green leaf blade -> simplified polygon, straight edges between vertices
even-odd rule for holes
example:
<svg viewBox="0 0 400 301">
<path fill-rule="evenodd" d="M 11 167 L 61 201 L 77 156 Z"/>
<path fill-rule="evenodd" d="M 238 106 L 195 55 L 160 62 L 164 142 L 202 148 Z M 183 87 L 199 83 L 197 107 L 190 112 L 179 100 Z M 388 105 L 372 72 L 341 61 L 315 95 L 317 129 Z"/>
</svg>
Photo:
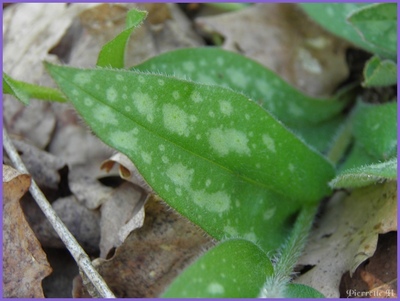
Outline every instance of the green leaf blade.
<svg viewBox="0 0 400 301">
<path fill-rule="evenodd" d="M 110 41 L 103 46 L 99 54 L 97 62 L 97 66 L 102 67 L 124 68 L 125 50 L 128 40 L 134 29 L 138 27 L 143 21 L 147 17 L 147 12 L 134 9 L 128 11 L 126 25 L 127 23 L 127 28 Z"/>
<path fill-rule="evenodd" d="M 357 105 L 357 109 L 354 118 L 353 128 L 354 136 L 367 153 L 378 160 L 386 160 L 394 156 L 397 150 L 397 103 L 393 102 L 379 105 L 373 104 L 368 104 L 360 101 Z"/>
<path fill-rule="evenodd" d="M 144 178 L 163 199 L 179 212 L 197 224 L 217 239 L 229 237 L 240 237 L 259 242 L 266 249 L 276 248 L 282 242 L 283 234 L 287 229 L 287 218 L 306 203 L 315 203 L 330 192 L 327 182 L 334 177 L 333 167 L 320 155 L 310 149 L 264 110 L 241 94 L 221 87 L 198 84 L 165 76 L 120 70 L 86 70 L 48 65 L 49 72 L 92 129 L 104 142 L 125 154 L 134 162 Z"/>
<path fill-rule="evenodd" d="M 378 56 L 374 56 L 367 62 L 363 72 L 364 76 L 364 80 L 362 84 L 365 87 L 380 87 L 394 85 L 397 83 L 397 64 L 390 60 L 381 60 Z"/>
<path fill-rule="evenodd" d="M 395 58 L 397 55 L 397 3 L 379 3 L 377 4 L 372 4 L 366 7 L 364 7 L 351 14 L 348 18 L 349 22 L 356 28 L 366 42 L 371 44 L 390 54 L 390 57 Z"/>
<path fill-rule="evenodd" d="M 301 3 L 300 6 L 310 17 L 326 29 L 335 34 L 364 49 L 365 50 L 381 56 L 387 58 L 395 59 L 391 51 L 388 51 L 370 43 L 364 40 L 357 30 L 347 21 L 348 16 L 364 7 L 369 5 L 369 3 Z"/>
<path fill-rule="evenodd" d="M 288 126 L 292 126 L 316 124 L 334 117 L 347 105 L 348 101 L 344 98 L 339 100 L 335 98 L 325 99 L 310 97 L 305 95 L 290 85 L 273 72 L 260 64 L 239 54 L 213 47 L 202 47 L 173 50 L 150 59 L 132 68 L 133 70 L 153 72 L 159 72 L 183 79 L 188 78 L 196 82 L 215 85 L 220 85 L 241 92 L 250 97 Z"/>
<path fill-rule="evenodd" d="M 223 86 L 242 93 L 250 97 L 287 126 L 296 134 L 309 144 L 322 153 L 327 150 L 336 132 L 335 128 L 341 118 L 340 113 L 351 99 L 350 88 L 344 89 L 333 98 L 316 98 L 305 95 L 290 85 L 273 72 L 260 64 L 239 54 L 213 47 L 200 47 L 174 50 L 152 58 L 131 69 L 146 72 L 159 72 L 183 79 L 189 78 L 196 82 Z M 310 132 L 310 128 L 319 130 L 317 135 L 314 130 Z"/>
<path fill-rule="evenodd" d="M 273 271 L 272 265 L 265 253 L 253 243 L 243 240 L 235 239 L 226 241 L 220 244 L 206 253 L 180 275 L 164 293 L 161 297 L 169 298 L 256 298 L 267 276 L 271 275 Z"/>
<path fill-rule="evenodd" d="M 32 84 L 16 80 L 12 78 L 5 73 L 3 73 L 3 94 L 9 94 L 15 97 L 19 100 L 26 105 L 28 105 L 31 98 L 35 98 L 44 100 L 48 101 L 61 102 L 65 102 L 67 101 L 63 94 L 59 91 L 55 89 Z"/>
<path fill-rule="evenodd" d="M 380 183 L 386 180 L 393 181 L 397 179 L 397 158 L 394 158 L 385 162 L 367 165 L 359 167 L 347 169 L 342 172 L 334 179 L 330 182 L 330 186 L 337 189 L 344 188 L 357 188 L 375 184 Z"/>
</svg>

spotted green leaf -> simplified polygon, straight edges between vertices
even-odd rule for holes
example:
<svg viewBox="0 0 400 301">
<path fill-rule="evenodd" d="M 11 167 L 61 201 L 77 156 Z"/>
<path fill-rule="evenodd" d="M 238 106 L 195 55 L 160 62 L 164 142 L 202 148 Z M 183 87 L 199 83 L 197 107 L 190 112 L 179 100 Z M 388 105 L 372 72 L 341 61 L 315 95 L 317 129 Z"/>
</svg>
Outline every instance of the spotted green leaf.
<svg viewBox="0 0 400 301">
<path fill-rule="evenodd" d="M 370 185 L 382 182 L 386 180 L 397 180 L 397 157 L 387 161 L 374 164 L 364 165 L 364 166 L 347 169 L 342 172 L 334 179 L 330 183 L 331 188 L 356 188 Z"/>
<path fill-rule="evenodd" d="M 238 54 L 218 48 L 208 47 L 198 48 L 178 49 L 152 58 L 133 68 L 134 70 L 156 72 L 172 75 L 179 78 L 189 78 L 194 81 L 202 83 L 224 86 L 247 95 L 257 102 L 293 131 L 307 143 L 322 153 L 327 150 L 336 132 L 336 128 L 343 119 L 340 113 L 350 100 L 351 94 L 348 89 L 344 89 L 333 98 L 323 99 L 310 97 L 305 95 L 287 83 L 273 72 L 255 61 Z"/>
<path fill-rule="evenodd" d="M 193 264 L 181 273 L 167 289 L 162 296 L 166 298 L 250 298 L 256 298 L 267 276 L 273 274 L 273 268 L 271 263 L 265 253 L 258 247 L 254 244 L 248 241 L 239 239 L 233 239 L 221 243 L 206 253 Z"/>
<path fill-rule="evenodd" d="M 168 203 L 179 212 L 204 229 L 217 239 L 240 237 L 259 242 L 266 249 L 278 247 L 286 233 L 289 217 L 305 204 L 314 204 L 331 192 L 327 184 L 334 176 L 333 167 L 325 158 L 312 150 L 257 104 L 241 94 L 222 87 L 206 85 L 162 75 L 123 70 L 91 69 L 84 70 L 47 64 L 47 68 L 53 78 L 97 136 L 109 145 L 128 156 L 136 165 L 139 171 L 152 188 Z"/>
<path fill-rule="evenodd" d="M 348 18 L 349 22 L 354 26 L 364 40 L 369 43 L 390 54 L 390 57 L 397 57 L 397 3 L 375 3 L 362 8 L 352 13 Z"/>
<path fill-rule="evenodd" d="M 394 61 L 390 60 L 382 60 L 377 56 L 373 56 L 366 64 L 363 74 L 364 74 L 364 80 L 362 84 L 365 87 L 377 87 L 393 85 L 397 84 L 397 65 Z"/>
<path fill-rule="evenodd" d="M 364 40 L 357 30 L 349 23 L 347 19 L 351 14 L 368 5 L 368 3 L 301 3 L 300 6 L 311 18 L 323 27 L 333 33 L 368 51 L 379 55 L 383 57 L 391 58 L 395 58 L 392 52 L 376 46 Z"/>
<path fill-rule="evenodd" d="M 397 150 L 397 103 L 393 102 L 384 104 L 368 104 L 360 101 L 357 106 L 357 108 L 353 122 L 353 130 L 355 138 L 366 151 L 370 155 L 378 160 L 386 160 L 394 156 Z"/>
<path fill-rule="evenodd" d="M 239 54 L 213 47 L 178 49 L 152 58 L 134 67 L 134 70 L 142 71 L 159 72 L 181 78 L 187 78 L 200 83 L 219 85 L 227 87 L 247 95 L 287 125 L 295 128 L 299 125 L 307 125 L 319 123 L 336 116 L 348 104 L 348 99 L 344 98 L 319 99 L 307 96 L 290 85 L 273 72 L 260 64 Z"/>
<path fill-rule="evenodd" d="M 104 45 L 101 50 L 99 54 L 97 62 L 97 66 L 101 67 L 105 67 L 124 68 L 124 64 L 125 50 L 128 40 L 134 29 L 138 27 L 143 21 L 147 17 L 147 12 L 133 9 L 127 13 L 126 29 L 119 34 L 113 39 Z"/>
</svg>

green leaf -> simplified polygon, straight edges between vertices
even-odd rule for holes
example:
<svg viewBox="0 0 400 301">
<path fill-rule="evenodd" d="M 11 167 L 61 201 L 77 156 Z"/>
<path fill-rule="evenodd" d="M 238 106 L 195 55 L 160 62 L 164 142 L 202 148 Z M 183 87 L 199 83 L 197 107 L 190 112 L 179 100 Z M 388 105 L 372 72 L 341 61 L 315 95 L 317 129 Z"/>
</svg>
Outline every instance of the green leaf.
<svg viewBox="0 0 400 301">
<path fill-rule="evenodd" d="M 351 99 L 347 89 L 340 92 L 336 97 L 325 99 L 309 97 L 291 86 L 273 72 L 255 61 L 235 53 L 217 48 L 205 47 L 201 48 L 192 48 L 176 50 L 159 55 L 133 68 L 133 70 L 159 72 L 183 79 L 188 78 L 196 82 L 224 86 L 249 96 L 280 120 L 307 143 L 321 152 L 326 151 L 331 142 L 336 131 L 335 128 L 342 118 L 339 114 Z"/>
<path fill-rule="evenodd" d="M 397 64 L 391 60 L 382 60 L 377 56 L 373 56 L 366 64 L 363 74 L 364 74 L 364 82 L 361 84 L 365 87 L 377 87 L 395 85 L 397 82 Z"/>
<path fill-rule="evenodd" d="M 286 294 L 285 298 L 291 298 L 295 299 L 300 298 L 325 298 L 325 296 L 321 293 L 315 289 L 309 286 L 298 284 L 297 284 L 292 283 L 287 286 L 285 294 Z"/>
<path fill-rule="evenodd" d="M 205 85 L 161 75 L 121 70 L 107 70 L 103 69 L 87 70 L 57 66 L 48 64 L 47 68 L 59 86 L 97 136 L 110 146 L 125 154 L 133 161 L 144 178 L 157 193 L 170 205 L 217 239 L 240 237 L 259 242 L 265 250 L 278 247 L 285 235 L 290 217 L 305 204 L 314 204 L 331 192 L 327 184 L 334 176 L 334 169 L 326 159 L 312 150 L 263 109 L 244 95 L 222 87 Z"/>
<path fill-rule="evenodd" d="M 45 100 L 59 102 L 66 102 L 66 99 L 63 94 L 59 91 L 55 89 L 50 88 L 15 80 L 3 72 L 3 94 L 9 94 L 15 97 L 19 100 L 26 105 L 28 105 L 31 98 L 35 98 Z"/>
<path fill-rule="evenodd" d="M 218 245 L 206 253 L 193 264 L 181 273 L 167 289 L 162 296 L 166 298 L 256 298 L 267 276 L 273 273 L 272 265 L 267 256 L 261 249 L 251 242 L 245 240 L 236 239 L 223 242 Z"/>
<path fill-rule="evenodd" d="M 385 162 L 363 166 L 355 168 L 347 169 L 342 172 L 334 179 L 330 183 L 331 188 L 356 188 L 370 185 L 382 182 L 386 180 L 397 180 L 397 157 L 390 160 Z"/>
<path fill-rule="evenodd" d="M 119 34 L 112 40 L 105 44 L 102 48 L 99 54 L 97 62 L 97 66 L 101 67 L 105 67 L 124 68 L 124 64 L 125 50 L 128 40 L 134 29 L 138 27 L 143 21 L 147 16 L 147 12 L 133 9 L 127 13 L 126 29 Z"/>
<path fill-rule="evenodd" d="M 378 160 L 374 157 L 370 155 L 360 143 L 361 142 L 355 141 L 353 146 L 350 149 L 349 153 L 346 158 L 344 162 L 340 165 L 338 172 L 339 173 L 348 169 L 360 167 L 366 165 L 373 164 L 377 163 Z"/>
<path fill-rule="evenodd" d="M 281 121 L 290 127 L 295 128 L 299 125 L 316 124 L 336 116 L 348 104 L 348 99 L 342 98 L 321 99 L 307 96 L 290 85 L 273 72 L 260 64 L 239 54 L 213 47 L 180 49 L 168 52 L 152 58 L 132 68 L 133 70 L 155 72 L 159 72 L 183 79 L 188 78 L 196 82 L 223 86 L 245 94 L 261 105 Z"/>
<path fill-rule="evenodd" d="M 397 103 L 393 102 L 379 105 L 373 104 L 368 104 L 360 101 L 357 106 L 357 107 L 353 122 L 353 131 L 355 138 L 366 151 L 370 155 L 381 161 L 386 160 L 394 156 L 397 150 Z"/>
<path fill-rule="evenodd" d="M 347 17 L 353 13 L 366 6 L 370 3 L 303 3 L 298 5 L 316 22 L 329 31 L 370 52 L 374 53 L 383 57 L 395 59 L 397 56 L 391 52 L 376 46 L 364 40 L 353 26 L 348 23 Z"/>
<path fill-rule="evenodd" d="M 373 4 L 362 8 L 352 13 L 348 18 L 349 22 L 355 27 L 365 41 L 381 49 L 390 54 L 390 57 L 397 57 L 397 3 L 379 3 L 377 4 Z"/>
<path fill-rule="evenodd" d="M 322 153 L 324 153 L 329 150 L 336 135 L 338 130 L 345 121 L 345 116 L 339 115 L 331 119 L 321 122 L 317 125 L 308 124 L 300 125 L 292 128 L 292 131 L 301 138 L 309 145 L 310 145 Z"/>
</svg>

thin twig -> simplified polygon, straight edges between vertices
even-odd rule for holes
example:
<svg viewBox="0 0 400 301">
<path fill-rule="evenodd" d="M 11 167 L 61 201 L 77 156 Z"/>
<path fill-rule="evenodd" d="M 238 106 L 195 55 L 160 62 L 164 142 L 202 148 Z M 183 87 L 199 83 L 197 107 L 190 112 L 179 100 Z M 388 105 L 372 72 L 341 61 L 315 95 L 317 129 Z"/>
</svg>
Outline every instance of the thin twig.
<svg viewBox="0 0 400 301">
<path fill-rule="evenodd" d="M 115 296 L 109 288 L 104 280 L 93 266 L 88 255 L 85 252 L 58 216 L 33 179 L 29 190 L 35 200 L 69 251 L 74 258 L 78 265 L 92 283 L 97 290 L 100 296 L 104 298 L 115 298 Z M 12 143 L 3 125 L 3 146 L 14 165 L 17 170 L 23 173 L 29 173 Z"/>
</svg>

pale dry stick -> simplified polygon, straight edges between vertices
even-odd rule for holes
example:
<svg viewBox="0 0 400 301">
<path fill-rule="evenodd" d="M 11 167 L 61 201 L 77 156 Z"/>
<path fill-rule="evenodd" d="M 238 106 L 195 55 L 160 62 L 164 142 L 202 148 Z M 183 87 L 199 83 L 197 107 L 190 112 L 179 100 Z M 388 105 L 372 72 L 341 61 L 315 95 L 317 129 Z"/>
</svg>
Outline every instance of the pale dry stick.
<svg viewBox="0 0 400 301">
<path fill-rule="evenodd" d="M 58 216 L 33 179 L 29 190 L 35 200 L 69 251 L 74 258 L 78 265 L 92 283 L 101 297 L 106 298 L 115 298 L 115 296 L 109 288 L 104 280 L 93 266 L 88 255 L 85 252 Z M 3 146 L 16 169 L 21 172 L 29 174 L 29 173 L 12 143 L 4 127 L 3 128 Z"/>
</svg>

